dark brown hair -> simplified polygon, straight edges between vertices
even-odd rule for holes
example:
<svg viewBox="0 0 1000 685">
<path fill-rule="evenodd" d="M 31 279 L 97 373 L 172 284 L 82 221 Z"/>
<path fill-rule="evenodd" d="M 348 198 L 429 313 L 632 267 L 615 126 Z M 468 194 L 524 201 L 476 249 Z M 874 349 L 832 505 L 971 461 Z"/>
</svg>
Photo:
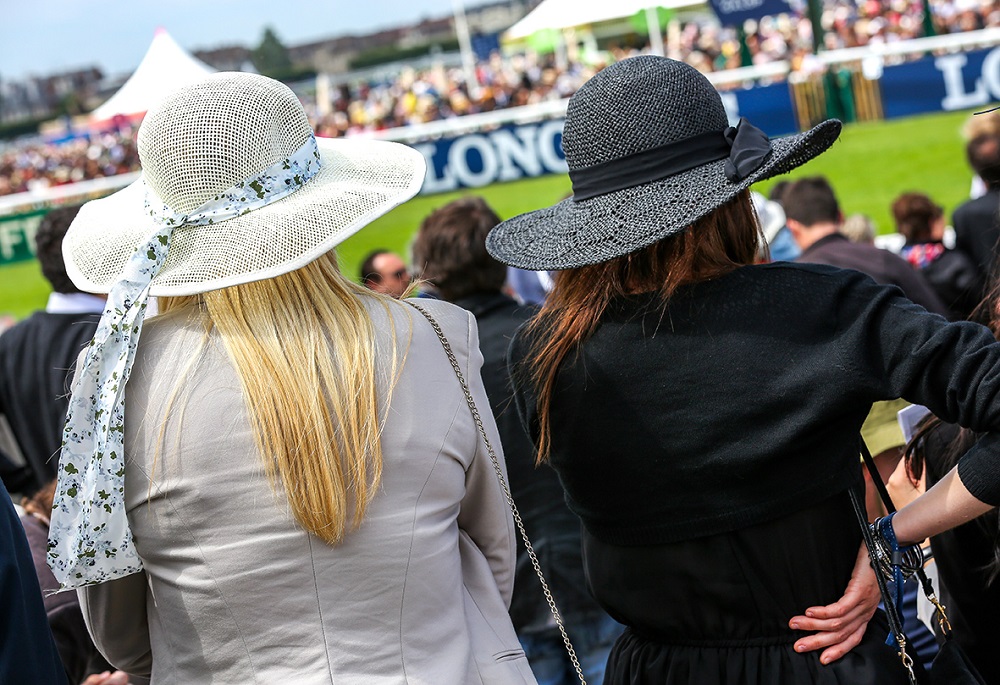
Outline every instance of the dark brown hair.
<svg viewBox="0 0 1000 685">
<path fill-rule="evenodd" d="M 538 462 L 547 461 L 551 446 L 549 420 L 553 391 L 560 366 L 595 330 L 602 315 L 611 300 L 631 293 L 658 292 L 663 310 L 679 286 L 718 277 L 741 266 L 754 263 L 761 239 L 757 218 L 747 190 L 682 231 L 642 249 L 606 262 L 558 272 L 553 289 L 539 314 L 529 326 L 528 335 L 533 342 L 528 360 L 531 379 L 536 391 L 539 428 Z"/>
<path fill-rule="evenodd" d="M 966 148 L 968 162 L 977 175 L 990 187 L 1000 184 L 1000 138 L 990 135 L 980 135 L 968 142 Z"/>
<path fill-rule="evenodd" d="M 21 505 L 26 513 L 39 516 L 48 521 L 51 517 L 52 510 L 57 481 L 53 479 L 29 497 L 22 498 Z"/>
<path fill-rule="evenodd" d="M 781 196 L 780 202 L 788 219 L 796 221 L 807 227 L 826 222 L 839 222 L 841 218 L 841 211 L 833 189 L 825 177 L 818 176 L 797 180 L 785 189 Z"/>
<path fill-rule="evenodd" d="M 942 208 L 934 203 L 926 194 L 912 192 L 903 194 L 896 198 L 892 204 L 891 208 L 896 224 L 896 230 L 906 238 L 908 242 L 919 242 L 929 240 L 931 236 L 932 226 L 935 221 L 944 215 Z"/>
<path fill-rule="evenodd" d="M 445 300 L 454 301 L 479 292 L 493 293 L 501 290 L 506 279 L 506 267 L 492 258 L 486 250 L 486 237 L 490 230 L 500 222 L 500 218 L 481 197 L 472 196 L 457 200 L 437 209 L 424 219 L 412 247 L 412 263 L 422 279 L 431 283 Z"/>
<path fill-rule="evenodd" d="M 79 211 L 80 206 L 69 206 L 52 209 L 43 217 L 35 235 L 36 255 L 40 263 L 43 274 L 50 283 L 55 292 L 64 293 L 75 293 L 80 292 L 72 282 L 66 272 L 62 251 L 62 243 L 67 230 Z"/>
</svg>

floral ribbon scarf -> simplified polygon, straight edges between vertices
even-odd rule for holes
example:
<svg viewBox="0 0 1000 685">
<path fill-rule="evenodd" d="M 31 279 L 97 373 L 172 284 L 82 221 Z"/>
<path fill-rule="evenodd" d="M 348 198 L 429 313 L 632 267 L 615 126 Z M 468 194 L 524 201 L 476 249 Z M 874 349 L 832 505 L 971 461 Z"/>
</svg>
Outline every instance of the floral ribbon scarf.
<svg viewBox="0 0 1000 685">
<path fill-rule="evenodd" d="M 151 283 L 166 260 L 173 232 L 179 228 L 208 225 L 236 217 L 292 194 L 318 173 L 322 162 L 314 137 L 310 136 L 304 145 L 260 174 L 237 184 L 189 213 L 183 215 L 172 211 L 147 186 L 146 209 L 156 227 L 145 243 L 129 258 L 119 281 L 111 288 L 102 318 L 77 375 L 67 412 L 50 528 L 47 560 L 62 590 L 96 584 L 142 571 L 142 567 L 128 523 L 125 506 L 124 393 L 142 329 Z"/>
</svg>

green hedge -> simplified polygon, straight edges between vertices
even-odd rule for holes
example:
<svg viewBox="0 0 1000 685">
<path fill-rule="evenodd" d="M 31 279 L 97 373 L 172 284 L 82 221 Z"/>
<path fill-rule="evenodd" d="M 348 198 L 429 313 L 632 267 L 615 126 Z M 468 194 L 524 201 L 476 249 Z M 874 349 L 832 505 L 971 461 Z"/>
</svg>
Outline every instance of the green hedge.
<svg viewBox="0 0 1000 685">
<path fill-rule="evenodd" d="M 37 134 L 41 124 L 53 118 L 54 114 L 48 116 L 32 118 L 0 124 L 0 140 L 7 140 L 26 135 Z"/>
</svg>

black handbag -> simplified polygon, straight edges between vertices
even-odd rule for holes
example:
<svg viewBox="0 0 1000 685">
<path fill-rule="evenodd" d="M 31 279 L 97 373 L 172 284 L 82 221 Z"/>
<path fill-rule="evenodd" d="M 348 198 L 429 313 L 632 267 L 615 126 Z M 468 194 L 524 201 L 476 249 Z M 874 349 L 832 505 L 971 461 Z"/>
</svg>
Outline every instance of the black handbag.
<svg viewBox="0 0 1000 685">
<path fill-rule="evenodd" d="M 884 567 L 884 560 L 879 558 L 878 546 L 868 520 L 863 498 L 855 488 L 851 488 L 850 493 L 853 506 L 861 528 L 878 583 L 889 625 L 898 646 L 898 654 L 912 685 L 987 685 L 955 639 L 944 608 L 934 591 L 933 585 L 920 566 L 916 567 L 915 574 L 926 597 L 934 606 L 942 641 L 938 653 L 926 675 L 926 681 L 922 683 L 916 674 L 923 669 L 916 668 L 912 657 L 906 650 L 907 640 L 902 628 L 902 619 L 888 587 L 889 578 L 880 570 Z M 887 513 L 896 512 L 895 508 L 866 444 L 862 438 L 860 442 L 860 451 Z"/>
</svg>

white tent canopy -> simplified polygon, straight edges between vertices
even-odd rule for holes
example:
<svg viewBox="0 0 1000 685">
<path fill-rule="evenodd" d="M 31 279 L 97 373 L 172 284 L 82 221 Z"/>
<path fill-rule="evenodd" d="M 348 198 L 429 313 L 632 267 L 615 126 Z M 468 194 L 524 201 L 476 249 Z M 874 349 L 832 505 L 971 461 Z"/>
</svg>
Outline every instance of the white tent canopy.
<svg viewBox="0 0 1000 685">
<path fill-rule="evenodd" d="M 647 9 L 659 7 L 670 9 L 705 4 L 704 0 L 544 0 L 537 7 L 505 32 L 505 38 L 513 40 L 527 37 L 541 30 L 550 29 L 563 29 L 617 19 L 630 16 Z"/>
<path fill-rule="evenodd" d="M 129 116 L 146 112 L 164 96 L 177 89 L 198 81 L 216 70 L 192 56 L 175 42 L 165 29 L 158 28 L 146 54 L 133 74 L 115 94 L 90 114 L 93 121 L 104 121 L 119 115 Z"/>
</svg>

